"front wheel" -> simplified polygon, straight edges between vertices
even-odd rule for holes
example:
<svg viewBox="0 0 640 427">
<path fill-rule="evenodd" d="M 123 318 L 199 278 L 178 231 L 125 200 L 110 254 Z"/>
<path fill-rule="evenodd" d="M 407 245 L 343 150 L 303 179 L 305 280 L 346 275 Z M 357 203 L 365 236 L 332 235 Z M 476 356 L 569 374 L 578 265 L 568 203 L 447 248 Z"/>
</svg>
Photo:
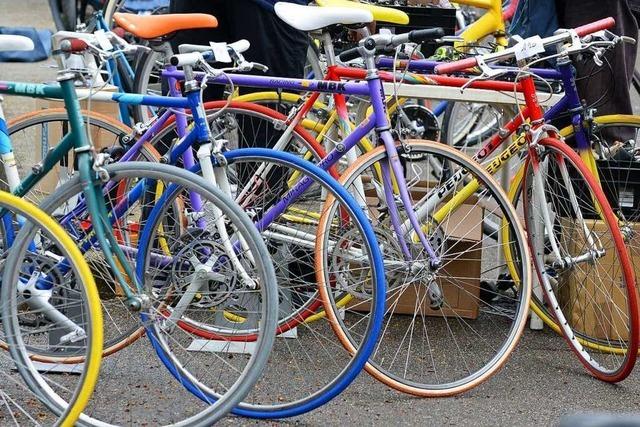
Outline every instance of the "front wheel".
<svg viewBox="0 0 640 427">
<path fill-rule="evenodd" d="M 300 415 L 323 405 L 343 391 L 361 371 L 372 352 L 380 332 L 383 307 L 380 296 L 384 294 L 384 275 L 382 271 L 382 258 L 371 226 L 363 213 L 342 187 L 324 171 L 292 154 L 268 149 L 253 148 L 232 150 L 224 153 L 228 163 L 225 167 L 233 197 L 246 211 L 251 213 L 266 242 L 276 268 L 280 303 L 279 324 L 280 331 L 288 331 L 287 336 L 277 339 L 263 376 L 242 403 L 233 410 L 233 414 L 255 418 L 282 418 Z M 359 236 L 359 268 L 372 302 L 371 315 L 361 323 L 362 333 L 357 339 L 359 349 L 352 353 L 345 351 L 333 333 L 325 317 L 313 322 L 303 321 L 321 307 L 314 276 L 314 263 L 320 255 L 314 249 L 317 223 L 323 215 L 322 206 L 328 193 L 334 196 L 342 214 L 332 236 L 336 242 L 343 236 Z M 195 308 L 188 313 L 182 326 L 200 337 L 209 339 L 222 334 L 237 340 L 253 341 L 256 322 L 241 312 L 233 312 L 233 306 L 224 309 L 234 315 L 225 317 L 221 310 L 198 314 Z M 206 402 L 216 399 L 219 391 L 212 387 L 201 387 L 193 393 Z M 150 275 L 157 275 L 145 259 L 138 260 L 138 266 Z M 173 372 L 183 385 L 191 381 L 182 370 Z M 347 308 L 344 315 L 349 317 L 358 315 Z M 307 182 L 308 188 L 297 187 Z"/>
<path fill-rule="evenodd" d="M 486 380 L 503 366 L 520 338 L 528 313 L 531 274 L 525 234 L 514 211 L 500 187 L 477 163 L 450 147 L 433 142 L 413 140 L 397 146 L 406 176 L 395 178 L 406 180 L 413 202 L 411 208 L 416 212 L 431 245 L 442 262 L 442 267 L 434 269 L 430 266 L 431 259 L 417 239 L 415 231 L 408 225 L 396 226 L 389 214 L 390 209 L 398 207 L 401 221 L 408 224 L 405 207 L 396 201 L 398 197 L 388 198 L 380 171 L 389 158 L 383 146 L 359 158 L 341 178 L 341 183 L 354 195 L 374 225 L 384 256 L 387 281 L 386 306 L 383 332 L 366 368 L 371 375 L 394 389 L 422 397 L 450 396 L 469 390 Z M 339 211 L 329 198 L 319 228 L 316 251 L 323 256 L 316 268 L 318 282 L 330 322 L 343 345 L 350 351 L 357 350 L 362 324 L 369 315 L 369 293 L 359 268 L 359 259 L 347 256 L 360 246 L 356 236 L 346 236 L 335 242 L 331 232 L 339 222 Z M 498 224 L 499 233 L 509 232 L 509 243 L 483 232 L 484 223 Z M 360 314 L 356 317 L 341 317 L 340 302 L 349 299 L 348 307 Z M 432 166 L 444 162 L 451 165 L 451 178 L 444 177 Z M 510 281 L 501 280 L 502 274 L 510 271 L 517 272 Z M 409 257 L 399 243 L 402 238 L 408 243 Z M 509 244 L 512 255 L 508 261 L 502 256 Z"/>
<path fill-rule="evenodd" d="M 632 264 L 616 217 L 601 187 L 578 154 L 560 140 L 545 138 L 538 143 L 542 149 L 535 159 L 528 158 L 523 175 L 522 205 L 534 264 L 547 301 L 547 306 L 570 346 L 586 369 L 594 376 L 602 381 L 617 382 L 627 377 L 635 364 L 638 347 L 639 328 L 637 294 Z"/>
<path fill-rule="evenodd" d="M 130 271 L 136 272 L 136 262 L 144 250 L 148 261 L 137 282 L 124 275 L 128 285 L 144 304 L 139 312 L 118 313 L 117 325 L 143 328 L 160 360 L 148 357 L 150 353 L 141 353 L 141 357 L 132 357 L 142 344 L 113 354 L 101 368 L 104 381 L 97 391 L 97 399 L 89 404 L 80 420 L 84 424 L 96 425 L 97 420 L 118 425 L 126 424 L 131 416 L 119 403 L 125 404 L 141 422 L 166 425 L 212 425 L 245 397 L 262 372 L 275 338 L 278 306 L 275 273 L 266 247 L 246 214 L 217 188 L 184 169 L 150 162 L 121 162 L 104 167 L 114 188 L 126 188 L 126 197 L 106 197 L 115 193 L 105 191 L 105 208 L 111 215 L 107 222 L 124 254 Z M 234 346 L 229 340 L 205 341 L 182 326 L 185 319 L 204 321 L 209 318 L 220 319 L 223 310 L 240 313 L 257 325 L 256 338 L 251 344 L 252 350 L 248 356 L 234 356 Z M 72 233 L 87 259 L 104 257 L 91 227 L 95 220 L 86 209 L 76 209 L 60 221 Z M 112 402 L 112 410 L 105 413 L 99 404 L 113 386 L 123 393 L 120 383 L 109 382 L 111 378 L 134 377 L 152 371 L 155 380 L 146 382 L 144 388 L 128 387 L 126 398 Z M 76 177 L 58 189 L 44 205 L 50 210 L 82 193 L 81 181 Z M 230 263 L 224 234 L 219 232 L 217 218 L 222 218 L 227 237 L 243 241 L 245 250 L 239 253 L 240 265 Z M 216 390 L 220 399 L 201 402 L 184 389 L 192 386 L 197 390 L 205 385 Z M 164 394 L 183 397 L 184 405 L 169 408 L 161 397 L 153 399 L 153 410 L 149 411 L 148 395 L 160 396 Z M 176 371 L 181 372 L 185 380 L 179 383 L 171 380 Z M 118 286 L 119 295 L 113 295 L 112 299 L 124 300 L 122 289 Z M 112 270 L 110 283 L 120 283 Z M 151 278 L 151 270 L 159 273 Z"/>
<path fill-rule="evenodd" d="M 0 417 L 8 423 L 12 420 L 17 424 L 29 424 L 37 418 L 41 423 L 54 425 L 55 420 L 39 408 L 36 397 L 59 418 L 56 425 L 73 426 L 87 404 L 96 384 L 101 360 L 103 340 L 103 320 L 97 288 L 87 263 L 73 241 L 55 220 L 24 200 L 0 191 L 0 206 L 5 210 L 19 218 L 21 228 L 3 265 L 4 274 L 1 288 L 3 340 L 8 344 L 8 350 L 17 370 L 28 385 L 28 391 L 7 372 L 3 372 L 5 379 L 2 392 L 5 410 L 0 411 Z M 49 352 L 54 346 L 58 354 L 57 362 L 49 364 L 46 371 L 39 370 L 32 358 L 33 346 Z M 64 369 L 71 359 L 81 357 L 85 363 L 75 366 L 74 372 L 81 375 L 62 376 L 54 372 Z M 57 267 L 64 258 L 68 267 L 63 275 Z M 0 350 L 5 369 L 7 353 Z M 37 343 L 29 338 L 33 333 L 38 335 Z M 25 340 L 30 341 L 32 348 L 28 349 Z"/>
</svg>

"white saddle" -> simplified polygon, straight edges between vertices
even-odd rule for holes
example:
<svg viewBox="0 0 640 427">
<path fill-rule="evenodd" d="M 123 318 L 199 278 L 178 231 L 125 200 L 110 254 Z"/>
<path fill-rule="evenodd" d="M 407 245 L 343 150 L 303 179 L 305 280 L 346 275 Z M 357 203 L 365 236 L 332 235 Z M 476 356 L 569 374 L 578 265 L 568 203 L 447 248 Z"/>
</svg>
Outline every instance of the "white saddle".
<svg viewBox="0 0 640 427">
<path fill-rule="evenodd" d="M 0 51 L 29 51 L 34 49 L 34 45 L 33 41 L 29 38 L 24 36 L 14 35 L 0 35 Z"/>
<path fill-rule="evenodd" d="M 312 31 L 338 24 L 346 25 L 359 24 L 365 24 L 373 21 L 373 16 L 370 11 L 361 9 L 341 7 L 321 7 L 307 6 L 284 2 L 279 2 L 274 5 L 277 16 L 292 27 L 302 31 Z"/>
</svg>

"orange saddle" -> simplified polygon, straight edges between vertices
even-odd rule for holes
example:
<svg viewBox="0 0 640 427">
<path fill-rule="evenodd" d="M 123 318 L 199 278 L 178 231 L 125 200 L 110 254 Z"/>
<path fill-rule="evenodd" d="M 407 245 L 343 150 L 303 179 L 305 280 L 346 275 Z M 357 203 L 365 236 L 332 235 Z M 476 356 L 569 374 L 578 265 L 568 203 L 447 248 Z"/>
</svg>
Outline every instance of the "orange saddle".
<svg viewBox="0 0 640 427">
<path fill-rule="evenodd" d="M 197 13 L 154 15 L 141 15 L 126 13 L 114 13 L 114 20 L 117 25 L 133 35 L 142 39 L 155 39 L 181 30 L 211 28 L 216 28 L 218 24 L 217 19 L 212 15 Z"/>
</svg>

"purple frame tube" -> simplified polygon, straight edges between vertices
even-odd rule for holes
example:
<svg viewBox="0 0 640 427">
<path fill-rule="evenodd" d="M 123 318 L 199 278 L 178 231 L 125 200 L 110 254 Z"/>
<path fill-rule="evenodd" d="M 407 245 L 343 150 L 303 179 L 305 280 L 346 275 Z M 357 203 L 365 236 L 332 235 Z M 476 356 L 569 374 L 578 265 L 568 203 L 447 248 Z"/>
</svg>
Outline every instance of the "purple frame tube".
<svg viewBox="0 0 640 427">
<path fill-rule="evenodd" d="M 238 74 L 228 74 L 214 78 L 209 78 L 207 82 L 213 84 L 228 84 L 230 80 L 234 85 L 250 87 L 273 89 L 283 89 L 304 92 L 312 92 L 335 93 L 349 95 L 371 96 L 367 83 L 359 82 L 342 82 L 306 79 L 299 79 L 261 76 Z M 184 80 L 184 75 L 183 71 L 165 69 L 162 73 L 162 78 Z M 198 80 L 202 80 L 206 74 L 199 72 L 194 72 L 194 77 Z"/>
</svg>

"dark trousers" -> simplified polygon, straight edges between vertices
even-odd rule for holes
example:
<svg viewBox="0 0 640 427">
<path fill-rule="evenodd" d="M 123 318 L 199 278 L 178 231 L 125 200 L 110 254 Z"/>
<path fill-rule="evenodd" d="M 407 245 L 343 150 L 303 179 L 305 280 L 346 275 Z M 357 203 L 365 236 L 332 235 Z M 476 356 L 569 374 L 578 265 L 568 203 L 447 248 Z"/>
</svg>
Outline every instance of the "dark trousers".
<svg viewBox="0 0 640 427">
<path fill-rule="evenodd" d="M 175 49 L 180 43 L 186 43 L 208 45 L 210 41 L 221 42 L 234 42 L 240 39 L 247 39 L 251 45 L 250 49 L 243 54 L 247 60 L 260 63 L 268 66 L 270 70 L 265 75 L 284 77 L 298 78 L 303 76 L 308 40 L 307 34 L 291 27 L 278 18 L 274 13 L 264 9 L 252 0 L 171 0 L 170 9 L 172 13 L 206 13 L 216 16 L 219 24 L 217 29 L 194 30 L 179 32 L 171 42 Z"/>
<path fill-rule="evenodd" d="M 218 20 L 218 28 L 184 31 L 180 32 L 173 38 L 172 43 L 175 52 L 181 43 L 208 45 L 210 41 L 231 43 L 241 39 L 249 40 L 251 46 L 243 55 L 248 61 L 260 63 L 270 68 L 266 73 L 257 71 L 253 74 L 295 78 L 303 77 L 309 39 L 307 33 L 295 29 L 281 20 L 271 11 L 266 10 L 253 0 L 171 0 L 170 9 L 172 13 L 204 13 L 214 15 Z M 256 119 L 245 118 L 239 123 L 240 131 L 252 140 L 239 139 L 239 147 L 272 147 L 282 134 Z M 205 100 L 221 99 L 224 87 L 220 85 L 209 85 L 204 94 Z M 272 173 L 268 182 L 276 187 L 280 174 Z M 240 88 L 240 94 L 269 89 L 244 88 Z M 242 181 L 248 173 L 242 166 L 238 172 Z"/>
<path fill-rule="evenodd" d="M 613 114 L 632 114 L 632 108 L 629 90 L 634 70 L 636 58 L 636 45 L 624 44 L 618 46 L 606 56 L 611 66 L 610 71 L 605 62 L 604 69 L 599 71 L 597 66 L 591 58 L 575 62 L 579 80 L 577 84 L 580 95 L 585 99 L 588 105 L 598 102 L 597 110 L 598 115 Z M 611 31 L 618 35 L 638 38 L 638 25 L 627 0 L 556 0 L 556 5 L 560 28 L 572 28 L 611 16 L 616 20 L 616 25 Z M 599 102 L 604 94 L 606 98 Z"/>
</svg>

